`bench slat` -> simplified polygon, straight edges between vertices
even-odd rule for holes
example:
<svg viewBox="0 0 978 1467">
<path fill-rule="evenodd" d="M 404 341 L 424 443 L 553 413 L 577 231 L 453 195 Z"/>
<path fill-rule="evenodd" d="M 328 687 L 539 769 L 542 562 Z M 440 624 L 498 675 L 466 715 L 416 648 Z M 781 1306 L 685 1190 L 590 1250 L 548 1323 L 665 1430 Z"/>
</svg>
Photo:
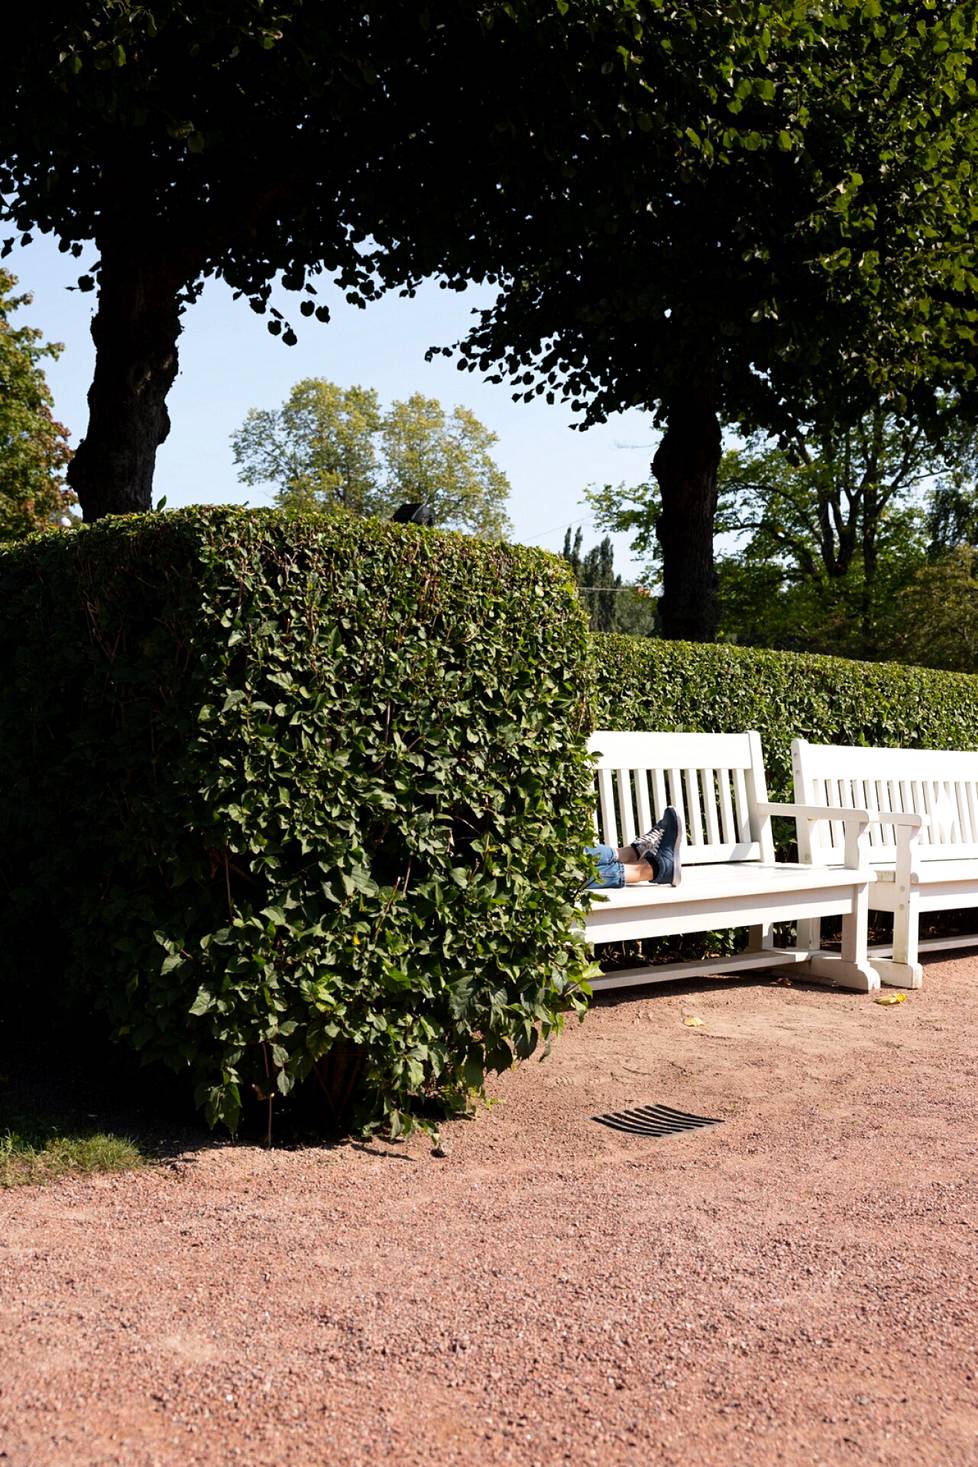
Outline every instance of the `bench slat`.
<svg viewBox="0 0 978 1467">
<path fill-rule="evenodd" d="M 660 817 L 669 802 L 667 795 L 664 773 L 662 769 L 656 768 L 653 772 L 654 806 L 656 818 Z"/>
<path fill-rule="evenodd" d="M 714 769 L 704 769 L 703 774 L 704 808 L 706 823 L 706 838 L 708 843 L 715 845 L 721 843 L 721 835 L 718 816 L 716 780 L 716 775 Z"/>
<path fill-rule="evenodd" d="M 796 740 L 801 749 L 807 779 L 813 779 L 837 776 L 841 769 L 851 778 L 889 778 L 905 780 L 922 780 L 939 776 L 953 781 L 977 779 L 978 751 L 915 749 L 811 744 L 804 740 Z"/>
<path fill-rule="evenodd" d="M 738 838 L 742 839 L 749 838 L 749 818 L 745 775 L 743 771 L 739 769 L 732 770 L 733 778 L 733 791 L 736 816 L 736 825 Z"/>
<path fill-rule="evenodd" d="M 662 769 L 691 766 L 699 768 L 723 766 L 749 769 L 752 764 L 749 734 L 662 733 L 658 732 L 600 730 L 591 736 L 590 747 L 593 754 L 597 754 L 596 767 Z"/>
<path fill-rule="evenodd" d="M 649 771 L 643 769 L 635 772 L 636 794 L 637 801 L 639 834 L 645 834 L 651 827 L 657 817 L 653 813 L 649 797 Z"/>
<path fill-rule="evenodd" d="M 966 800 L 968 808 L 970 829 L 969 840 L 973 842 L 978 838 L 978 793 L 974 782 L 968 781 L 965 786 Z"/>
<path fill-rule="evenodd" d="M 668 771 L 668 778 L 669 802 L 676 809 L 680 820 L 684 827 L 687 825 L 686 814 L 686 809 L 681 772 L 678 768 L 673 768 Z"/>
<path fill-rule="evenodd" d="M 597 775 L 600 813 L 599 836 L 603 842 L 615 847 L 620 846 L 615 810 L 614 790 L 611 771 L 607 768 L 598 770 Z"/>
<path fill-rule="evenodd" d="M 639 832 L 635 828 L 630 770 L 620 769 L 615 772 L 618 797 L 618 809 L 620 824 L 620 840 L 615 843 L 622 846 L 630 844 Z"/>
<path fill-rule="evenodd" d="M 701 813 L 698 771 L 694 769 L 685 769 L 683 773 L 683 782 L 686 799 L 687 825 L 691 844 L 697 847 L 704 845 L 703 821 Z"/>
<path fill-rule="evenodd" d="M 731 774 L 729 769 L 722 768 L 717 771 L 720 797 L 720 812 L 722 837 L 725 843 L 732 844 L 737 841 L 737 833 L 731 796 Z"/>
</svg>

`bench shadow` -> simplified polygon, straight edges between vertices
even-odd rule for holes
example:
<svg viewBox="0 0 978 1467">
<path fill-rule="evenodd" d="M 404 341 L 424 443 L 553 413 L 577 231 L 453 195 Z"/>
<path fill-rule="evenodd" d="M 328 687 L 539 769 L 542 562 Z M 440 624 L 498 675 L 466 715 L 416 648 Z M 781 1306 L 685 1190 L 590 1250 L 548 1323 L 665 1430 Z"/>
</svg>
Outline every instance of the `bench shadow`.
<svg viewBox="0 0 978 1467">
<path fill-rule="evenodd" d="M 760 969 L 755 972 L 743 972 L 727 977 L 720 975 L 692 975 L 686 978 L 657 981 L 652 977 L 648 983 L 637 983 L 625 988 L 598 991 L 593 995 L 592 1006 L 611 1007 L 632 1001 L 637 997 L 648 999 L 654 997 L 657 992 L 673 996 L 689 996 L 725 990 L 791 988 L 803 992 L 819 993 L 830 997 L 859 996 L 855 990 L 838 987 L 791 975 L 787 978 L 771 977 L 771 969 Z"/>
<path fill-rule="evenodd" d="M 818 993 L 828 998 L 870 996 L 851 989 L 813 981 L 789 970 L 786 975 L 773 975 L 771 968 L 762 968 L 754 971 L 748 970 L 729 976 L 707 974 L 657 982 L 653 975 L 647 983 L 638 983 L 620 989 L 604 990 L 593 993 L 592 1006 L 613 1007 L 640 997 L 644 999 L 653 997 L 657 991 L 675 996 L 685 996 L 731 989 L 792 988 L 802 992 Z M 937 966 L 942 962 L 974 952 L 974 943 L 963 939 L 960 947 L 922 953 L 919 960 L 925 970 Z M 882 992 L 904 991 L 883 985 Z M 654 975 L 656 964 L 650 964 L 650 974 Z M 826 944 L 826 951 L 832 951 L 832 944 Z M 613 977 L 613 969 L 604 976 Z M 630 966 L 638 966 L 633 959 Z"/>
</svg>

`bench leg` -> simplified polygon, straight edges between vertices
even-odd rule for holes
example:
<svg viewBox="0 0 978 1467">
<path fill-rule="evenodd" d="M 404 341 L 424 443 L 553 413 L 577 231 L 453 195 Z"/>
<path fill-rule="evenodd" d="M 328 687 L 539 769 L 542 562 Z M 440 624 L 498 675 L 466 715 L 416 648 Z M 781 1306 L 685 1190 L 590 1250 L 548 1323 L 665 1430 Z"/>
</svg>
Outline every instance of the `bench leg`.
<svg viewBox="0 0 978 1467">
<path fill-rule="evenodd" d="M 800 949 L 806 949 L 816 953 L 821 947 L 821 918 L 808 918 L 798 920 L 797 928 L 796 946 Z"/>
<path fill-rule="evenodd" d="M 800 971 L 815 981 L 826 981 L 845 988 L 861 992 L 876 992 L 880 986 L 880 976 L 868 956 L 868 890 L 864 888 L 854 893 L 852 912 L 843 916 L 841 954 L 814 951 L 807 962 L 800 966 Z M 799 947 L 802 929 L 821 925 L 812 918 L 799 923 Z"/>
<path fill-rule="evenodd" d="M 747 948 L 747 952 L 762 952 L 774 948 L 773 924 L 765 922 L 765 924 L 749 927 Z"/>
<path fill-rule="evenodd" d="M 923 982 L 923 972 L 918 953 L 919 913 L 919 896 L 914 890 L 901 892 L 898 908 L 893 917 L 893 953 L 891 959 L 874 957 L 874 965 L 878 970 L 882 982 L 888 985 L 912 989 L 921 987 Z"/>
</svg>

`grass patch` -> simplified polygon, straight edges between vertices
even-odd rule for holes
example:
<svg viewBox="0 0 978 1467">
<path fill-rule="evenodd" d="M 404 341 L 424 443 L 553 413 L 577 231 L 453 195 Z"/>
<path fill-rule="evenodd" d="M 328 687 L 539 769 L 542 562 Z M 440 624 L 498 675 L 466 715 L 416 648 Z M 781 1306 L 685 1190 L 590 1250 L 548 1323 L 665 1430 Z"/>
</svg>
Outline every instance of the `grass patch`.
<svg viewBox="0 0 978 1467">
<path fill-rule="evenodd" d="M 5 1052 L 0 1074 L 0 1189 L 23 1185 L 52 1183 L 68 1177 L 125 1172 L 198 1148 L 209 1141 L 182 1090 L 169 1078 L 127 1062 L 127 1058 L 82 1036 L 71 1048 L 39 1043 L 27 1035 L 0 1033 L 0 1046 Z"/>
<path fill-rule="evenodd" d="M 56 1123 L 44 1139 L 10 1130 L 0 1134 L 0 1187 L 44 1183 L 72 1175 L 117 1172 L 133 1169 L 143 1164 L 144 1157 L 136 1143 L 129 1138 L 99 1131 L 82 1135 L 59 1131 Z"/>
</svg>

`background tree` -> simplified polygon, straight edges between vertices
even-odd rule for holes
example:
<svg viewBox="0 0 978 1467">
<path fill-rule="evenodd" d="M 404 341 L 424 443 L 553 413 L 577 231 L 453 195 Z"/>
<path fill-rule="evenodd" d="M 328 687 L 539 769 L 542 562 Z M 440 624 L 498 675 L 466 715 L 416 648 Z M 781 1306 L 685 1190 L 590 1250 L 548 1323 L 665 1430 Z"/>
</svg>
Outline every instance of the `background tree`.
<svg viewBox="0 0 978 1467">
<path fill-rule="evenodd" d="M 944 429 L 937 445 L 917 422 L 892 416 L 881 403 L 852 427 L 828 427 L 812 435 L 794 434 L 780 445 L 759 436 L 723 455 L 718 472 L 718 507 L 715 528 L 720 541 L 720 635 L 756 645 L 830 652 L 859 657 L 887 656 L 895 633 L 894 599 L 924 559 L 927 530 L 936 545 L 942 523 L 950 534 L 950 495 L 962 516 L 978 469 L 978 433 L 950 401 L 943 406 Z M 601 527 L 631 533 L 633 552 L 650 559 L 653 578 L 662 552 L 656 533 L 663 508 L 653 486 L 617 486 L 589 491 Z"/>
<path fill-rule="evenodd" d="M 377 441 L 383 419 L 377 392 L 357 386 L 345 389 L 318 377 L 297 382 L 281 409 L 251 409 L 231 441 L 240 480 L 250 486 L 274 484 L 278 502 L 296 507 L 341 506 L 358 515 L 383 513 L 389 502 L 382 483 Z"/>
<path fill-rule="evenodd" d="M 589 85 L 604 86 L 627 64 L 627 44 L 640 34 L 639 1 L 491 0 L 475 8 L 452 0 L 381 0 L 367 8 L 346 5 L 183 3 L 172 0 L 40 0 L 6 18 L 0 92 L 0 214 L 28 241 L 34 229 L 52 233 L 77 256 L 93 241 L 95 258 L 79 283 L 100 292 L 92 331 L 97 349 L 88 427 L 69 472 L 87 517 L 151 508 L 155 452 L 169 430 L 166 400 L 177 370 L 181 317 L 209 277 L 220 276 L 269 318 L 269 328 L 290 343 L 295 330 L 270 303 L 273 280 L 302 295 L 301 315 L 327 319 L 327 308 L 316 302 L 315 279 L 326 271 L 357 305 L 375 295 L 377 241 L 388 236 L 388 284 L 399 285 L 424 274 L 448 233 L 463 247 L 481 227 L 458 183 L 477 179 L 481 209 L 502 207 L 506 181 L 528 167 L 556 175 L 564 161 L 545 131 L 554 108 L 570 131 L 587 125 Z"/>
<path fill-rule="evenodd" d="M 608 536 L 586 553 L 582 553 L 583 533 L 580 526 L 573 535 L 570 527 L 566 530 L 562 556 L 571 567 L 581 599 L 589 610 L 591 630 L 598 632 L 616 632 L 634 635 L 651 635 L 655 628 L 654 606 L 645 587 L 624 586 L 621 576 L 615 573 L 613 544 Z"/>
<path fill-rule="evenodd" d="M 892 656 L 902 661 L 972 673 L 978 672 L 978 553 L 972 545 L 961 544 L 937 561 L 923 561 L 897 596 L 893 615 Z"/>
<path fill-rule="evenodd" d="M 779 436 L 856 424 L 881 396 L 925 425 L 938 421 L 944 392 L 974 376 L 978 133 L 974 83 L 976 9 L 970 5 L 828 0 L 808 8 L 736 3 L 713 7 L 648 6 L 624 64 L 588 92 L 589 126 L 557 119 L 540 144 L 563 137 L 563 170 L 548 179 L 530 166 L 524 178 L 507 180 L 500 209 L 466 205 L 479 226 L 484 268 L 501 281 L 500 297 L 460 345 L 464 362 L 512 381 L 523 397 L 561 395 L 591 423 L 625 407 L 648 406 L 665 429 L 653 465 L 663 507 L 655 528 L 663 547 L 662 622 L 666 635 L 710 639 L 717 630 L 713 538 L 722 423 Z M 446 235 L 439 265 L 449 281 L 471 266 L 472 241 Z"/>
<path fill-rule="evenodd" d="M 758 565 L 774 562 L 784 566 L 789 583 L 844 588 L 852 614 L 851 650 L 870 657 L 882 650 L 877 621 L 892 592 L 895 574 L 920 557 L 924 490 L 933 483 L 942 488 L 973 480 L 978 468 L 978 433 L 951 401 L 933 420 L 936 442 L 918 421 L 893 417 L 882 402 L 852 426 L 828 426 L 810 436 L 796 432 L 779 447 L 755 439 L 746 449 L 727 452 L 721 463 L 718 482 L 724 509 L 722 528 L 749 536 L 741 560 Z"/>
<path fill-rule="evenodd" d="M 64 471 L 71 458 L 66 429 L 53 418 L 51 394 L 43 372 L 42 361 L 57 359 L 62 346 L 43 342 L 40 330 L 11 323 L 10 315 L 31 302 L 30 294 L 14 295 L 15 277 L 0 268 L 0 539 L 15 538 L 62 522 L 75 500 L 64 484 Z"/>
<path fill-rule="evenodd" d="M 449 417 L 438 401 L 416 393 L 405 401 L 394 403 L 384 417 L 381 431 L 388 498 L 400 502 L 418 500 L 430 506 L 436 524 L 498 538 L 512 531 L 504 508 L 510 492 L 509 482 L 490 454 L 499 437 L 482 424 L 469 409 L 457 405 Z"/>
<path fill-rule="evenodd" d="M 937 484 L 930 497 L 926 522 L 928 541 L 928 555 L 933 560 L 938 560 L 960 546 L 978 546 L 978 472 L 974 469 L 970 478 L 960 475 L 944 476 Z"/>
<path fill-rule="evenodd" d="M 281 410 L 250 410 L 241 428 L 231 438 L 240 480 L 252 486 L 266 483 L 275 487 L 277 504 L 297 508 L 340 507 L 358 515 L 375 514 L 387 517 L 408 500 L 427 504 L 435 524 L 488 537 L 502 537 L 511 529 L 504 508 L 511 487 L 489 452 L 498 440 L 469 410 L 458 406 L 449 416 L 438 401 L 417 393 L 382 412 L 376 391 L 359 387 L 344 389 L 324 379 L 307 379 L 296 384 Z"/>
</svg>

